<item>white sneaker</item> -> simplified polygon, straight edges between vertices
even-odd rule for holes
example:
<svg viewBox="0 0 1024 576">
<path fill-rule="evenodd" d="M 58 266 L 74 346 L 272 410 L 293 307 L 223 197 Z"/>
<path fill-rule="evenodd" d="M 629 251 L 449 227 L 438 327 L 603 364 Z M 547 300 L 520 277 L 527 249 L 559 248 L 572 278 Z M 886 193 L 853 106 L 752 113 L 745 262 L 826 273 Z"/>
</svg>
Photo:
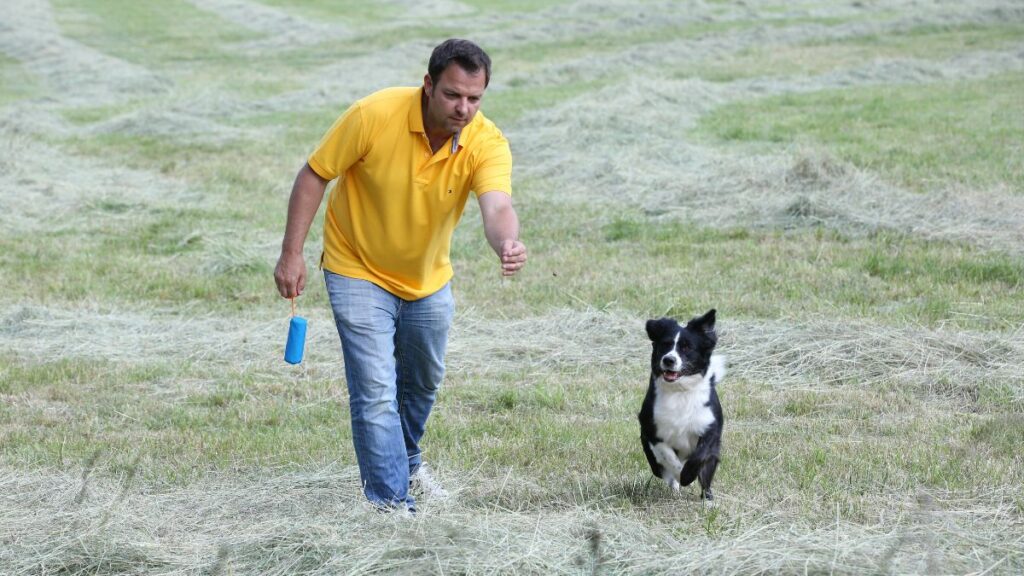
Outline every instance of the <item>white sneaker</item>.
<svg viewBox="0 0 1024 576">
<path fill-rule="evenodd" d="M 427 464 L 422 462 L 416 471 L 410 478 L 410 490 L 414 493 L 436 499 L 443 499 L 449 497 L 449 492 L 442 487 L 433 477 Z"/>
</svg>

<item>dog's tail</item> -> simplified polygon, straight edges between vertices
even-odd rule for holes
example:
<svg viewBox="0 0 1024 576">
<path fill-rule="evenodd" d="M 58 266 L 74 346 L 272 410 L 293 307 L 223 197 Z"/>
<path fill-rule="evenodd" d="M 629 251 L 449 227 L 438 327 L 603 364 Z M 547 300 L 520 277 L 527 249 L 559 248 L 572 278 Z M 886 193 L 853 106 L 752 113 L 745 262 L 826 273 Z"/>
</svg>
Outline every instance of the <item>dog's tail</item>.
<svg viewBox="0 0 1024 576">
<path fill-rule="evenodd" d="M 721 355 L 713 354 L 710 359 L 708 370 L 705 377 L 708 382 L 714 382 L 716 385 L 720 383 L 724 377 L 726 372 L 725 365 L 725 357 Z"/>
</svg>

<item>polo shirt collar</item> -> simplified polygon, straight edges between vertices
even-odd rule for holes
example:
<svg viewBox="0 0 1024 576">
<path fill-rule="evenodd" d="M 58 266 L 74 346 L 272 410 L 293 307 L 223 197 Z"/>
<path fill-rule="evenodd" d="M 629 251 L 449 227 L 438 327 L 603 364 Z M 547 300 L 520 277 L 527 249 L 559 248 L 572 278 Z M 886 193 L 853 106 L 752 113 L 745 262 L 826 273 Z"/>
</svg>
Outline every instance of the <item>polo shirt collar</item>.
<svg viewBox="0 0 1024 576">
<path fill-rule="evenodd" d="M 421 86 L 415 93 L 414 97 L 409 110 L 408 121 L 410 131 L 413 132 L 425 134 L 425 129 L 422 116 L 423 94 L 423 89 Z"/>
</svg>

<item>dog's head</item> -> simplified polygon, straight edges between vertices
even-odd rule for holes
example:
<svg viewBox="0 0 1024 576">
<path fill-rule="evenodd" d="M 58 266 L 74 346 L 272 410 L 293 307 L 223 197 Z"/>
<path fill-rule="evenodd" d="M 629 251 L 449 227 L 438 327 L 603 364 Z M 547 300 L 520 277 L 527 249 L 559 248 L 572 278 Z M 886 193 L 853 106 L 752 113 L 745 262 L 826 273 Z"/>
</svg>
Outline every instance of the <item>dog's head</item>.
<svg viewBox="0 0 1024 576">
<path fill-rule="evenodd" d="M 656 378 L 660 377 L 664 382 L 671 383 L 685 377 L 683 384 L 688 381 L 699 382 L 708 370 L 712 352 L 717 342 L 717 336 L 715 330 L 715 309 L 712 309 L 702 316 L 693 318 L 683 327 L 673 318 L 663 318 L 656 320 L 647 320 L 646 331 L 653 344 L 653 348 L 651 364 L 652 372 Z M 699 378 L 685 378 L 695 375 Z"/>
</svg>

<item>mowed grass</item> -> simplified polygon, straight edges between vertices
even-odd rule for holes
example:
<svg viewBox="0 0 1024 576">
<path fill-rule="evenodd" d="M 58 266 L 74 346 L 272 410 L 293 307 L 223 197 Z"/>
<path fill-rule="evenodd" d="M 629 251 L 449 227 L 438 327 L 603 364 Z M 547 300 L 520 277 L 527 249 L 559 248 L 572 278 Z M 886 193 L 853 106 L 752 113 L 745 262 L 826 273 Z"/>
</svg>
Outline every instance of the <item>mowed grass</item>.
<svg viewBox="0 0 1024 576">
<path fill-rule="evenodd" d="M 983 252 L 965 245 L 916 239 L 902 234 L 881 232 L 865 238 L 820 228 L 789 231 L 771 231 L 739 229 L 706 229 L 675 223 L 667 223 L 628 212 L 601 222 L 601 215 L 588 215 L 583 208 L 574 218 L 590 219 L 594 228 L 582 231 L 569 222 L 551 222 L 549 230 L 564 227 L 561 235 L 536 234 L 534 246 L 546 256 L 536 264 L 532 289 L 517 292 L 514 306 L 537 312 L 551 306 L 588 305 L 598 309 L 620 308 L 642 316 L 695 314 L 699 307 L 726 301 L 729 314 L 738 317 L 787 317 L 795 313 L 872 319 L 883 323 L 948 324 L 964 328 L 983 329 L 1014 325 L 1022 321 L 1024 267 L 1019 258 L 1006 254 Z M 481 254 L 472 234 L 455 248 L 478 254 L 479 260 L 460 273 L 478 283 L 478 296 L 500 299 L 506 287 L 491 280 L 493 270 L 487 254 Z M 551 211 L 546 202 L 525 212 L 541 220 Z M 622 279 L 646 277 L 648 282 L 636 285 Z M 573 242 L 558 241 L 569 236 Z"/>
<path fill-rule="evenodd" d="M 7 465 L 74 471 L 95 454 L 99 469 L 116 474 L 136 465 L 146 482 L 190 485 L 210 473 L 266 467 L 281 470 L 300 470 L 338 464 L 353 465 L 345 394 L 339 382 L 317 378 L 288 381 L 257 371 L 211 374 L 199 368 L 162 363 L 129 367 L 100 362 L 56 360 L 36 365 L 9 364 L 0 381 L 0 394 L 12 399 L 2 407 L 8 428 L 2 453 Z M 826 389 L 782 390 L 740 378 L 721 390 L 730 423 L 722 482 L 724 494 L 746 494 L 772 466 L 773 482 L 819 500 L 858 501 L 858 515 L 870 513 L 869 496 L 881 487 L 900 492 L 921 489 L 968 490 L 981 483 L 1000 485 L 1018 480 L 1020 469 L 1008 464 L 1019 439 L 1020 414 L 985 399 L 984 382 L 980 400 L 939 395 L 885 381 L 864 385 L 850 383 Z M 608 483 L 644 480 L 645 461 L 637 447 L 636 414 L 646 381 L 646 362 L 641 358 L 616 368 L 546 370 L 494 377 L 462 373 L 449 377 L 425 442 L 432 461 L 457 470 L 475 470 L 486 477 L 514 471 L 520 477 L 532 479 L 531 486 L 512 487 L 508 505 L 529 508 L 571 505 L 574 490 L 584 486 L 599 500 L 629 495 L 607 491 Z M 817 517 L 812 505 L 800 515 L 826 522 L 831 511 Z M 197 383 L 191 392 L 179 390 L 187 382 Z M 980 413 L 957 413 L 967 405 Z M 772 497 L 785 495 L 777 486 Z"/>
<path fill-rule="evenodd" d="M 579 212 L 593 227 L 578 229 L 572 220 L 547 219 L 557 208 L 546 202 L 521 209 L 526 222 L 543 225 L 531 234 L 531 248 L 544 256 L 532 264 L 530 282 L 501 282 L 495 273 L 494 259 L 483 242 L 477 213 L 471 209 L 452 249 L 468 307 L 516 295 L 503 309 L 509 314 L 536 314 L 552 307 L 588 305 L 601 310 L 610 306 L 640 316 L 690 314 L 700 306 L 725 305 L 733 317 L 782 317 L 798 313 L 872 319 L 883 323 L 937 325 L 974 329 L 995 329 L 1024 322 L 1024 263 L 1011 255 L 981 251 L 969 246 L 881 232 L 865 238 L 819 228 L 791 231 L 714 230 L 652 220 L 640 214 L 621 215 L 601 224 L 602 215 Z M 262 238 L 225 236 L 215 231 L 250 217 L 240 208 L 212 218 L 185 209 L 154 214 L 151 221 L 102 231 L 104 236 L 76 239 L 74 252 L 24 239 L 9 240 L 1 260 L 9 294 L 23 300 L 52 299 L 68 303 L 101 302 L 133 310 L 152 306 L 187 306 L 201 300 L 205 311 L 240 312 L 254 306 L 275 306 L 271 277 L 276 243 Z M 319 273 L 314 268 L 309 279 L 317 305 L 323 304 Z M 318 233 L 311 236 L 307 260 L 312 267 L 318 256 Z M 650 284 L 634 285 L 622 279 L 648 276 Z M 707 274 L 692 274 L 692 270 L 709 267 Z M 23 277 L 36 278 L 31 284 L 15 281 Z"/>
<path fill-rule="evenodd" d="M 40 88 L 38 80 L 25 70 L 16 61 L 0 54 L 0 105 L 7 105 L 36 96 L 39 92 Z"/>
<path fill-rule="evenodd" d="M 221 356 L 196 350 L 215 341 L 210 317 L 252 332 L 288 314 L 272 283 L 290 181 L 310 150 L 347 102 L 273 107 L 264 99 L 301 92 L 337 61 L 409 41 L 430 45 L 450 33 L 510 29 L 494 55 L 498 82 L 483 110 L 509 132 L 530 136 L 530 113 L 583 101 L 608 84 L 651 72 L 619 63 L 545 75 L 562 64 L 609 58 L 630 47 L 706 41 L 713 49 L 662 73 L 719 82 L 748 78 L 798 78 L 853 69 L 875 58 L 946 60 L 969 52 L 1017 47 L 1022 29 L 1014 22 L 918 26 L 905 33 L 869 28 L 902 15 L 863 12 L 856 17 L 866 34 L 733 51 L 718 37 L 805 25 L 824 33 L 855 18 L 829 17 L 824 3 L 811 15 L 784 5 L 751 7 L 736 17 L 716 19 L 736 7 L 717 4 L 679 28 L 633 15 L 620 23 L 613 9 L 545 42 L 518 42 L 539 13 L 581 8 L 481 0 L 435 24 L 407 19 L 400 5 L 308 0 L 263 2 L 294 16 L 345 26 L 345 33 L 309 48 L 246 52 L 263 34 L 217 18 L 191 2 L 135 3 L 61 0 L 52 4 L 62 35 L 163 76 L 170 92 L 77 106 L 49 104 L 69 131 L 39 134 L 39 141 L 67 155 L 137 171 L 190 192 L 182 202 L 156 202 L 144 193 L 76 199 L 74 220 L 20 234 L 0 229 L 0 391 L 0 482 L 12 495 L 0 503 L 0 572 L 32 573 L 671 573 L 676 572 L 1017 573 L 1024 565 L 1016 531 L 1024 520 L 1024 381 L 1019 365 L 1024 314 L 1024 266 L 1018 254 L 880 228 L 871 232 L 815 223 L 773 228 L 737 221 L 721 226 L 652 214 L 615 199 L 583 204 L 560 199 L 558 181 L 516 177 L 515 198 L 532 260 L 522 276 L 502 281 L 471 204 L 452 242 L 458 312 L 449 370 L 424 440 L 426 458 L 457 495 L 450 503 L 421 499 L 421 518 L 403 525 L 361 511 L 339 342 L 314 340 L 303 366 L 286 367 L 264 342 L 233 342 Z M 1001 191 L 1011 198 L 1022 190 L 1020 74 L 998 72 L 981 80 L 869 85 L 732 102 L 705 116 L 697 134 L 677 133 L 714 151 L 785 153 L 795 147 L 818 150 L 921 195 Z M 664 315 L 686 318 L 717 307 L 730 373 L 720 388 L 727 419 L 723 462 L 716 480 L 719 508 L 705 511 L 690 490 L 676 496 L 650 474 L 639 445 L 636 416 L 647 385 L 649 352 L 642 321 Z M 181 100 L 232 131 L 232 137 L 146 132 L 146 113 L 177 120 Z M 0 58 L 0 107 L 31 103 L 47 86 L 17 61 Z M 298 305 L 326 332 L 332 331 L 317 261 L 322 210 L 307 242 L 310 286 Z M 116 322 L 75 333 L 73 319 L 92 324 L 130 314 L 137 358 L 75 337 L 127 330 Z M 616 141 L 596 118 L 571 144 L 587 146 Z M 161 352 L 148 349 L 175 318 L 185 326 Z M 128 131 L 97 129 L 139 113 Z M 328 496 L 306 500 L 323 472 Z M 197 501 L 202 512 L 192 525 L 182 521 Z"/>
<path fill-rule="evenodd" d="M 215 469 L 228 470 L 257 467 L 318 466 L 337 458 L 339 449 L 351 444 L 346 413 L 331 382 L 307 382 L 300 386 L 268 379 L 258 373 L 215 374 L 169 362 L 128 367 L 107 362 L 59 360 L 36 366 L 13 366 L 4 371 L 0 393 L 20 399 L 13 407 L 4 407 L 16 427 L 8 433 L 3 452 L 6 463 L 73 469 L 96 454 L 98 468 L 118 474 L 137 464 L 143 478 L 150 482 L 179 484 L 193 482 Z M 172 389 L 187 381 L 201 382 L 191 394 Z"/>
<path fill-rule="evenodd" d="M 925 62 L 948 59 L 970 51 L 1014 49 L 1024 38 L 1024 29 L 1019 22 L 1009 21 L 987 25 L 930 25 L 914 27 L 901 33 L 856 35 L 838 39 L 816 40 L 785 46 L 746 48 L 726 59 L 711 62 L 689 63 L 675 72 L 675 76 L 684 77 L 696 76 L 708 80 L 725 82 L 754 77 L 784 77 L 822 74 L 837 70 L 860 67 L 878 62 L 919 59 Z"/>
<path fill-rule="evenodd" d="M 754 104 L 745 103 L 724 106 L 704 119 L 703 129 L 727 141 L 803 145 L 826 149 L 843 159 L 886 176 L 899 184 L 921 191 L 935 190 L 948 186 L 982 188 L 1003 185 L 1014 191 L 1024 191 L 1024 155 L 1021 150 L 1024 139 L 1024 99 L 1019 98 L 1024 88 L 1024 81 L 1019 74 L 1008 74 L 975 81 L 922 86 L 885 86 L 772 97 Z"/>
<path fill-rule="evenodd" d="M 124 1 L 106 2 L 94 0 L 58 0 L 54 3 L 56 19 L 63 33 L 103 52 L 130 62 L 148 66 L 193 60 L 201 63 L 219 60 L 232 52 L 229 47 L 233 43 L 260 38 L 258 34 L 240 25 L 213 18 L 206 12 L 188 2 L 176 1 L 147 5 Z"/>
</svg>

